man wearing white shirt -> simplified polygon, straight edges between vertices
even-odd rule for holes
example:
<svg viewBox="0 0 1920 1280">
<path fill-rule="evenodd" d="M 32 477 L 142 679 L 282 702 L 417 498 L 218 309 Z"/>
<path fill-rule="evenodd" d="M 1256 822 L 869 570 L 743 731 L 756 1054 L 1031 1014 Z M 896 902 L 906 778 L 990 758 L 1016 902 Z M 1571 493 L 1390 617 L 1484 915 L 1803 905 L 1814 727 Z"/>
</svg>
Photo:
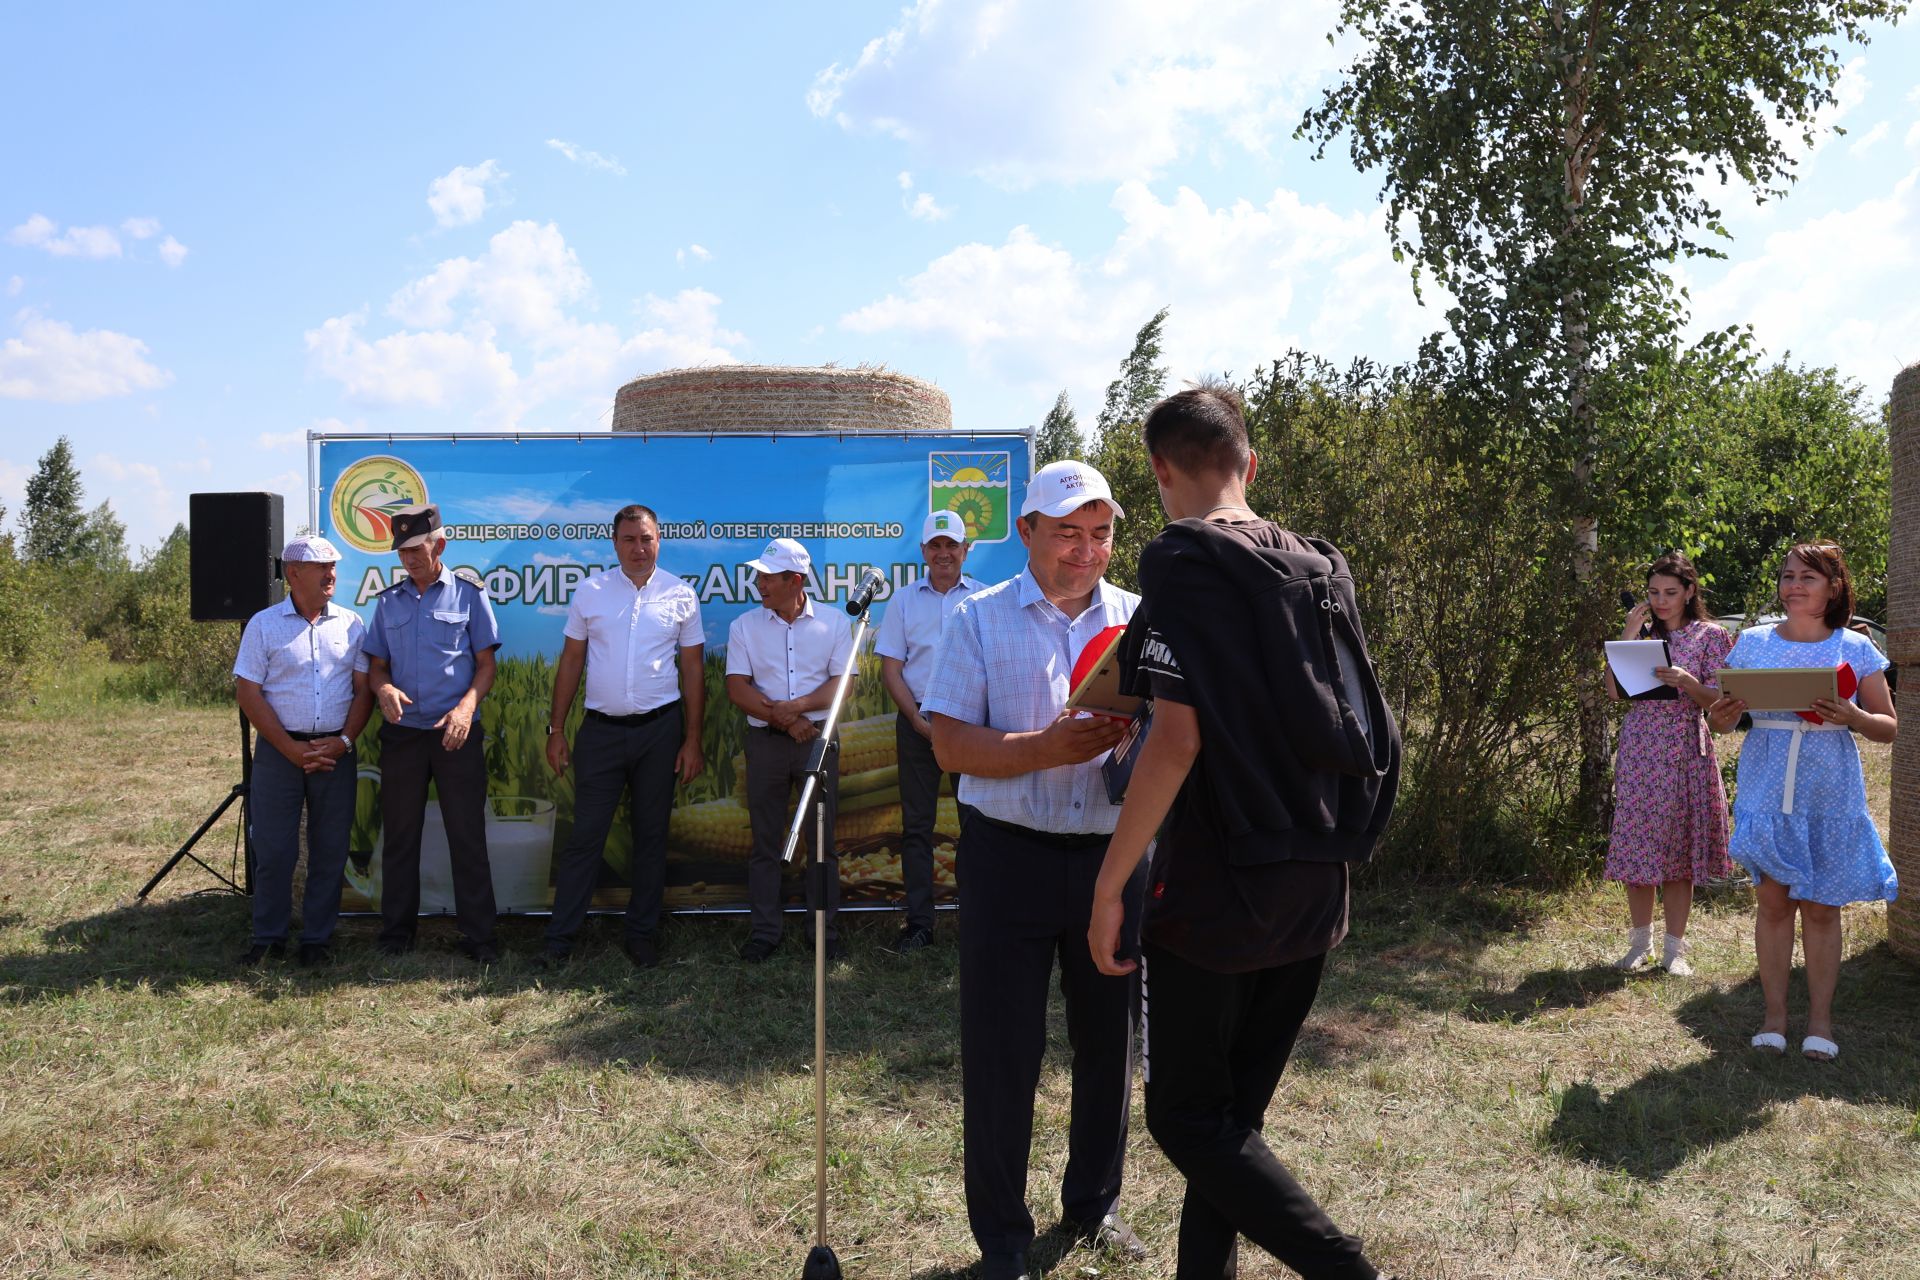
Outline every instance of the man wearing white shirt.
<svg viewBox="0 0 1920 1280">
<path fill-rule="evenodd" d="M 957 605 L 983 585 L 962 571 L 969 548 L 964 520 L 955 511 L 933 511 L 924 521 L 920 550 L 928 573 L 894 594 L 880 624 L 875 650 L 881 657 L 882 680 L 899 709 L 896 725 L 896 750 L 903 815 L 902 863 L 907 921 L 891 950 L 903 956 L 930 946 L 933 938 L 933 837 L 941 771 L 932 748 L 931 727 L 919 708 L 931 676 L 941 629 Z"/>
<path fill-rule="evenodd" d="M 1085 943 L 1100 866 L 1120 809 L 1109 802 L 1099 765 L 1123 732 L 1120 723 L 1064 710 L 1075 657 L 1105 628 L 1126 623 L 1140 599 L 1104 581 L 1119 509 L 1103 476 L 1082 462 L 1062 460 L 1036 471 L 1027 489 L 1017 527 L 1030 556 L 1025 571 L 962 601 L 945 627 L 924 702 L 940 767 L 961 773 L 960 979 L 965 1189 L 970 1225 L 983 1254 L 977 1274 L 989 1280 L 1024 1278 L 1035 1227 L 1025 1196 L 1035 1094 L 1045 1049 L 1048 987 L 1057 954 L 1073 1060 L 1071 1118 L 1061 1196 L 1065 1229 L 1109 1252 L 1144 1260 L 1147 1251 L 1117 1212 L 1126 1140 L 1137 995 L 1136 977 L 1100 974 Z M 1124 890 L 1136 938 L 1145 876 L 1141 865 Z"/>
<path fill-rule="evenodd" d="M 572 598 L 556 671 L 546 754 L 556 776 L 575 767 L 574 823 L 569 841 L 556 860 L 554 900 L 543 955 L 549 965 L 566 961 L 602 873 L 605 840 L 623 793 L 630 794 L 632 840 L 623 948 L 636 967 L 657 966 L 667 838 L 675 781 L 688 782 L 703 772 L 704 642 L 698 597 L 682 579 L 659 568 L 659 522 L 653 510 L 635 503 L 617 511 L 612 525 L 618 566 L 580 583 Z M 563 730 L 585 667 L 585 716 L 570 753 Z"/>
<path fill-rule="evenodd" d="M 747 715 L 745 784 L 753 840 L 747 875 L 752 933 L 739 954 L 747 963 L 765 962 L 779 945 L 784 926 L 781 903 L 782 855 L 793 789 L 803 780 L 807 757 L 831 706 L 834 681 L 852 665 L 852 633 L 845 615 L 816 607 L 805 591 L 812 561 L 805 547 L 794 539 L 776 538 L 747 566 L 755 571 L 761 606 L 736 617 L 729 630 L 726 686 L 730 700 Z M 804 876 L 809 910 L 826 909 L 828 959 L 843 956 L 836 923 L 839 889 L 837 853 L 832 844 L 838 789 L 838 742 L 827 745 L 824 796 L 829 847 L 817 852 L 824 864 L 824 904 L 814 875 Z M 814 841 L 814 823 L 804 824 L 810 849 Z"/>
<path fill-rule="evenodd" d="M 281 555 L 288 588 L 287 599 L 255 614 L 244 630 L 234 667 L 237 703 L 269 750 L 255 752 L 247 804 L 256 857 L 252 888 L 252 943 L 240 962 L 252 966 L 283 952 L 290 923 L 292 878 L 299 851 L 299 826 L 304 815 L 308 826 L 308 858 L 299 961 L 303 966 L 327 962 L 337 920 L 355 801 L 356 774 L 354 740 L 369 720 L 374 701 L 368 687 L 363 622 L 356 614 L 332 602 L 340 553 L 322 536 L 302 536 L 288 542 Z"/>
</svg>

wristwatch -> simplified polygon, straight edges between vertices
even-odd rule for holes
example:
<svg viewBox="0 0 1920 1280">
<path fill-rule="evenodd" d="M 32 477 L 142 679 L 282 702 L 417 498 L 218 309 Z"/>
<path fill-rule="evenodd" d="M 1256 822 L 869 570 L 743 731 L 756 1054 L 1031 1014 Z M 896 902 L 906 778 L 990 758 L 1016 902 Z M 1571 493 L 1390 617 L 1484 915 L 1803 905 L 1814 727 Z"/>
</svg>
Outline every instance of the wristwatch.
<svg viewBox="0 0 1920 1280">
<path fill-rule="evenodd" d="M 352 739 L 344 734 L 338 736 L 338 738 L 343 744 L 344 748 L 349 752 L 354 749 L 354 744 Z"/>
<path fill-rule="evenodd" d="M 556 731 L 555 726 L 550 723 L 545 726 L 545 735 L 549 737 L 553 736 Z"/>
</svg>

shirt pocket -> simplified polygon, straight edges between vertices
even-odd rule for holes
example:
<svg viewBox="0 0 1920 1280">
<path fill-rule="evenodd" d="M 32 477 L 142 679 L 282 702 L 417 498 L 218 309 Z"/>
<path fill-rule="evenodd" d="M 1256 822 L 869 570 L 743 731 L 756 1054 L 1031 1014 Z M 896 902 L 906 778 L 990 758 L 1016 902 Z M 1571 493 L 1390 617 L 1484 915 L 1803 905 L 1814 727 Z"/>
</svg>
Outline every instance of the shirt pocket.
<svg viewBox="0 0 1920 1280">
<path fill-rule="evenodd" d="M 466 652 L 469 646 L 468 639 L 469 614 L 465 612 L 431 611 L 422 617 L 423 637 L 428 645 L 436 651 L 451 656 L 457 656 Z"/>
</svg>

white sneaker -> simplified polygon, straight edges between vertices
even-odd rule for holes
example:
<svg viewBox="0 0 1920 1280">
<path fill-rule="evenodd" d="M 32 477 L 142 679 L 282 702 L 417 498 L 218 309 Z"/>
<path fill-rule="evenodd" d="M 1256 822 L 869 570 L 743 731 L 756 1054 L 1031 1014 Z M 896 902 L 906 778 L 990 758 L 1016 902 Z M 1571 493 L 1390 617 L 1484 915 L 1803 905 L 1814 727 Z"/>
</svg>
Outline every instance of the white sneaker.
<svg viewBox="0 0 1920 1280">
<path fill-rule="evenodd" d="M 1616 969 L 1627 971 L 1638 967 L 1651 953 L 1650 926 L 1629 929 L 1629 950 L 1613 965 Z"/>
<path fill-rule="evenodd" d="M 1671 976 L 1685 977 L 1692 976 L 1694 971 L 1686 956 L 1691 947 L 1683 937 L 1668 934 L 1664 936 L 1661 966 Z"/>
</svg>

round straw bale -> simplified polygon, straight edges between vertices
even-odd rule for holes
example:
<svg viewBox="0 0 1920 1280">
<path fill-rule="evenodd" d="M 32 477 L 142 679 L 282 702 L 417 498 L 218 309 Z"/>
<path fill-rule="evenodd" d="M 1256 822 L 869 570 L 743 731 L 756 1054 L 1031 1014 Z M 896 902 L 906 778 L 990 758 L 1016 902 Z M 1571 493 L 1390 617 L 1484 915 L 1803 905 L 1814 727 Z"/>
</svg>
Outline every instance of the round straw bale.
<svg viewBox="0 0 1920 1280">
<path fill-rule="evenodd" d="M 1902 690 L 1910 711 L 1920 708 L 1920 364 L 1914 364 L 1895 376 L 1891 393 L 1890 424 L 1892 508 L 1889 555 L 1889 608 L 1887 622 L 1890 657 L 1901 666 Z M 1888 909 L 1889 940 L 1896 952 L 1920 962 L 1920 714 L 1915 714 L 1896 739 L 1893 755 L 1890 855 L 1901 882 L 1901 895 Z"/>
<path fill-rule="evenodd" d="M 943 432 L 952 430 L 951 405 L 946 393 L 927 382 L 871 364 L 852 368 L 728 365 L 672 370 L 636 378 L 617 390 L 612 430 L 637 433 L 792 432 L 856 433 Z"/>
</svg>

